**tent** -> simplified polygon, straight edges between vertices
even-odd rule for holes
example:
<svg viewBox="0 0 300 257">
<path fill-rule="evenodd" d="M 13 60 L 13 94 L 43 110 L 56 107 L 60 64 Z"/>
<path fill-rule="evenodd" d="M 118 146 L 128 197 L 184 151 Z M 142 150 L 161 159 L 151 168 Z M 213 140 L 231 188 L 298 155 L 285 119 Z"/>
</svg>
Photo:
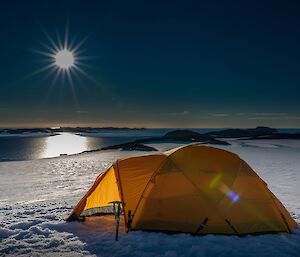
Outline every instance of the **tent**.
<svg viewBox="0 0 300 257">
<path fill-rule="evenodd" d="M 68 221 L 76 220 L 86 216 L 112 214 L 112 204 L 107 203 L 114 201 L 124 201 L 124 217 L 128 230 L 140 230 L 178 232 L 184 232 L 196 234 L 234 234 L 239 235 L 257 233 L 289 232 L 298 226 L 286 209 L 267 187 L 266 183 L 253 171 L 249 165 L 235 154 L 227 151 L 211 147 L 192 144 L 164 153 L 133 157 L 117 161 L 97 177 L 93 185 L 79 202 L 69 217 Z"/>
</svg>

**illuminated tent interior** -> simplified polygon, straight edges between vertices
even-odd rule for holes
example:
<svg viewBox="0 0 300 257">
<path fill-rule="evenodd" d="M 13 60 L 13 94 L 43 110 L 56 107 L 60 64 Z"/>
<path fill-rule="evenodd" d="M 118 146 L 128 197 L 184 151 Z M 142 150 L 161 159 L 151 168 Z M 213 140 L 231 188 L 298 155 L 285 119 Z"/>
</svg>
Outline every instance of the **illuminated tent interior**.
<svg viewBox="0 0 300 257">
<path fill-rule="evenodd" d="M 234 234 L 239 235 L 257 233 L 289 232 L 298 226 L 286 209 L 267 187 L 266 183 L 255 173 L 247 163 L 231 152 L 207 146 L 189 145 L 165 153 L 134 157 L 116 161 L 112 166 L 98 176 L 92 186 L 79 202 L 69 217 L 68 221 L 76 220 L 86 216 L 112 213 L 112 205 L 107 203 L 114 201 L 124 201 L 124 220 L 129 230 L 140 230 L 182 232 L 197 234 Z"/>
</svg>

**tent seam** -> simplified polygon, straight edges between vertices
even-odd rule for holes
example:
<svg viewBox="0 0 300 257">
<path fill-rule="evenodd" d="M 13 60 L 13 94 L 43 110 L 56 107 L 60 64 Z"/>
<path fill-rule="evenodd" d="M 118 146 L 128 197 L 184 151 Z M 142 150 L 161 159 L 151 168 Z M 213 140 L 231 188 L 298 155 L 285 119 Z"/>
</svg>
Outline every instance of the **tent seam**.
<svg viewBox="0 0 300 257">
<path fill-rule="evenodd" d="M 118 161 L 120 160 L 116 160 L 115 165 L 113 165 L 115 173 L 115 175 L 117 182 L 119 194 L 120 198 L 123 203 L 124 213 L 124 218 L 125 224 L 127 224 L 127 220 L 125 208 L 126 204 L 125 204 L 123 192 L 121 180 L 119 172 L 119 168 Z"/>
<path fill-rule="evenodd" d="M 162 154 L 167 157 L 166 158 L 152 174 L 152 175 L 148 181 L 142 193 L 141 194 L 141 195 L 136 206 L 132 215 L 132 223 L 135 217 L 136 212 L 141 202 L 145 192 L 146 192 L 147 189 L 150 183 L 150 182 L 155 176 L 162 166 L 163 166 L 170 156 L 171 155 L 168 155 Z"/>
</svg>

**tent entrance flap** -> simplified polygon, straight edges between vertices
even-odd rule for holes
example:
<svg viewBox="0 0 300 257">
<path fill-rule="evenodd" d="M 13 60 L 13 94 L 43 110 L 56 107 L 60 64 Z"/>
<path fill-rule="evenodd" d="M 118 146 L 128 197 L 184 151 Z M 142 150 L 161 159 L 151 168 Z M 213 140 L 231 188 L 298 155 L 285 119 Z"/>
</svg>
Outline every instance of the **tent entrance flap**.
<svg viewBox="0 0 300 257">
<path fill-rule="evenodd" d="M 114 214 L 113 205 L 111 202 L 116 201 L 120 201 L 120 199 L 118 187 L 113 166 L 107 171 L 107 172 L 104 176 L 100 182 L 86 199 L 86 203 L 83 211 L 80 216 L 86 216 L 106 214 Z"/>
</svg>

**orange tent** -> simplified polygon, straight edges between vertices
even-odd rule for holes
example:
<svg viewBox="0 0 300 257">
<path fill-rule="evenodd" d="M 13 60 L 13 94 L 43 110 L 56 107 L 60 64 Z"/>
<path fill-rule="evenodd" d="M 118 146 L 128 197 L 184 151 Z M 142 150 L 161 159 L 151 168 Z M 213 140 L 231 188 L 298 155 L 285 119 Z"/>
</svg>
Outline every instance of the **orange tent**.
<svg viewBox="0 0 300 257">
<path fill-rule="evenodd" d="M 289 232 L 298 226 L 285 208 L 267 187 L 266 183 L 251 169 L 247 163 L 231 152 L 207 146 L 189 145 L 165 153 L 134 157 L 116 161 L 112 166 L 99 175 L 92 186 L 76 206 L 67 221 L 72 221 L 84 216 L 97 215 L 112 213 L 112 205 L 107 203 L 114 201 L 124 201 L 124 218 L 129 230 L 143 229 L 141 230 L 186 232 L 196 234 L 235 234 L 239 235 L 253 233 Z"/>
</svg>

